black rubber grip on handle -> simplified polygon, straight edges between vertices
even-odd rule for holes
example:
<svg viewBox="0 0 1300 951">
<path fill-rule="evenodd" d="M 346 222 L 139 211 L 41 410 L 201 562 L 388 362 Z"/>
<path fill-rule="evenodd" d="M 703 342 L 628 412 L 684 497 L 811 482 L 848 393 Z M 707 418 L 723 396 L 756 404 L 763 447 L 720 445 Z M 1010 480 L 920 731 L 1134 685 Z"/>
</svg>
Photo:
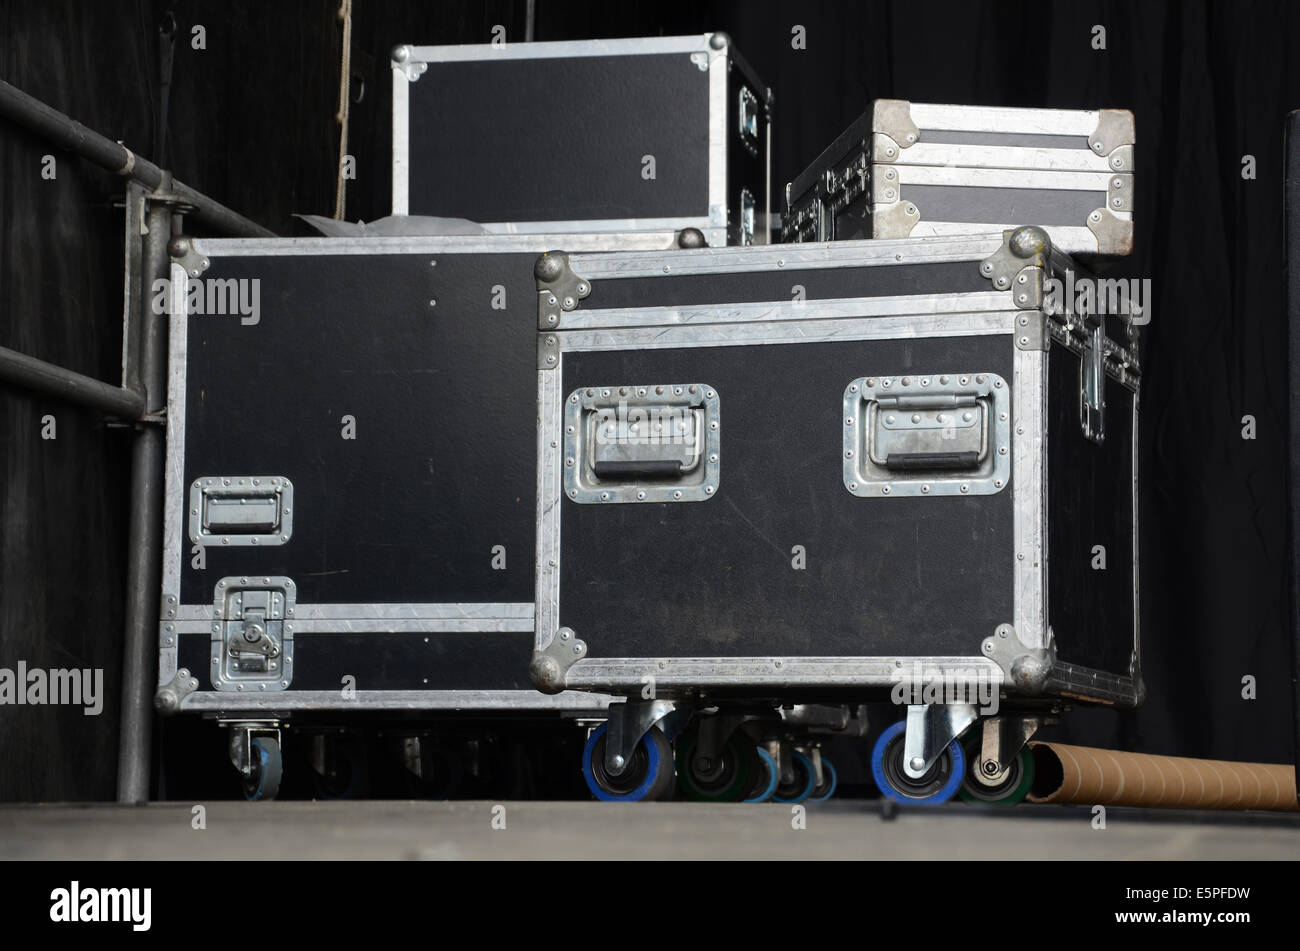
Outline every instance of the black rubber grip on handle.
<svg viewBox="0 0 1300 951">
<path fill-rule="evenodd" d="M 887 469 L 906 471 L 931 470 L 961 470 L 974 468 L 978 464 L 979 452 L 971 451 L 967 452 L 937 453 L 890 453 L 886 458 L 885 464 Z"/>
<path fill-rule="evenodd" d="M 593 471 L 599 479 L 668 479 L 681 477 L 681 462 L 676 460 L 645 460 L 643 461 L 597 461 L 593 463 Z"/>
</svg>

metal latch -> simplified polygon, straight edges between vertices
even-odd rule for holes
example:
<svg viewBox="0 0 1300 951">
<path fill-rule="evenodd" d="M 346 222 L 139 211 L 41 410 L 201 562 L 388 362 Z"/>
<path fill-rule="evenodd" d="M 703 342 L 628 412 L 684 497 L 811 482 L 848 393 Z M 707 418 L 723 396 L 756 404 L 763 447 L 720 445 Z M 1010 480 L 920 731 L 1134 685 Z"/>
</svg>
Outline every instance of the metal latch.
<svg viewBox="0 0 1300 951">
<path fill-rule="evenodd" d="M 212 682 L 217 690 L 240 691 L 251 689 L 262 691 L 287 689 L 292 677 L 293 643 L 293 617 L 296 600 L 296 588 L 289 578 L 277 576 L 227 577 L 218 582 L 214 599 L 214 616 L 211 638 Z"/>
<path fill-rule="evenodd" d="M 276 476 L 217 476 L 197 479 L 191 484 L 189 500 L 189 537 L 194 544 L 218 546 L 272 546 L 285 544 L 292 536 L 293 518 L 293 486 L 287 478 Z"/>
<path fill-rule="evenodd" d="M 752 193 L 746 188 L 742 188 L 740 196 L 740 219 L 739 223 L 740 237 L 740 244 L 748 246 L 754 243 L 756 223 L 756 204 Z"/>
<path fill-rule="evenodd" d="M 566 497 L 580 503 L 702 501 L 712 496 L 718 488 L 720 471 L 720 439 L 719 398 L 715 389 L 704 384 L 659 384 L 655 385 L 581 388 L 570 394 L 565 405 L 564 479 Z"/>
<path fill-rule="evenodd" d="M 1080 419 L 1082 431 L 1086 438 L 1098 444 L 1104 443 L 1105 431 L 1104 421 L 1105 401 L 1105 346 L 1106 340 L 1103 322 L 1099 320 L 1087 327 L 1086 345 L 1080 359 Z"/>
<path fill-rule="evenodd" d="M 759 139 L 758 131 L 759 117 L 759 106 L 757 98 L 748 87 L 743 86 L 740 88 L 737 114 L 738 118 L 738 130 L 742 144 L 751 154 L 757 154 Z"/>
<path fill-rule="evenodd" d="M 1008 483 L 1010 472 L 1010 401 L 1007 383 L 995 373 L 957 373 L 924 376 L 862 377 L 849 385 L 844 396 L 844 483 L 851 493 L 859 496 L 972 495 L 997 493 Z"/>
</svg>

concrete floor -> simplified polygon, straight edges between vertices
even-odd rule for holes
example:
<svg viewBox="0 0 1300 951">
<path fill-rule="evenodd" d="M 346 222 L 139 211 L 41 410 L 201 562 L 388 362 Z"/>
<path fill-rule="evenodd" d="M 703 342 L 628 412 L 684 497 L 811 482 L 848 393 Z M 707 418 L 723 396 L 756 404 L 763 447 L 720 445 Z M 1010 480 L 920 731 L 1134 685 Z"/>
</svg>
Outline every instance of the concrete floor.
<svg viewBox="0 0 1300 951">
<path fill-rule="evenodd" d="M 206 829 L 194 829 L 192 804 L 165 803 L 142 806 L 25 805 L 0 807 L 0 859 L 395 859 L 434 860 L 495 859 L 869 859 L 890 860 L 977 859 L 1300 859 L 1299 815 L 1178 813 L 1112 808 L 1104 830 L 1092 828 L 1092 811 L 1078 807 L 1022 807 L 1006 811 L 960 805 L 895 811 L 886 818 L 877 803 L 845 801 L 807 806 L 806 828 L 796 829 L 791 805 L 704 805 L 684 802 L 620 805 L 585 802 L 367 802 L 214 802 L 204 805 Z"/>
</svg>

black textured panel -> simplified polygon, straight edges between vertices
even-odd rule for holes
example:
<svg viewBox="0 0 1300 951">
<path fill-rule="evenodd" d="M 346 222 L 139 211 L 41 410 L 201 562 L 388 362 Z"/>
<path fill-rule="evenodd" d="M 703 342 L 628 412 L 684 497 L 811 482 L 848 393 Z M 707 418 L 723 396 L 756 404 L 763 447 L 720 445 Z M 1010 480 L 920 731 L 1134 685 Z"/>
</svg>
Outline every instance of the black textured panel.
<svg viewBox="0 0 1300 951">
<path fill-rule="evenodd" d="M 560 621 L 587 641 L 592 656 L 837 656 L 975 654 L 983 637 L 1012 616 L 1012 492 L 976 497 L 867 499 L 850 495 L 842 476 L 842 396 L 849 382 L 864 375 L 990 371 L 1012 380 L 1012 342 L 1009 336 L 992 336 L 597 353 L 566 353 L 563 386 L 702 382 L 716 388 L 720 399 L 720 490 L 706 502 L 606 505 L 562 502 Z M 793 546 L 804 546 L 807 569 L 792 568 Z"/>
<path fill-rule="evenodd" d="M 806 300 L 976 292 L 993 290 L 990 281 L 980 275 L 978 261 L 967 262 L 797 269 L 793 262 L 783 268 L 707 274 L 668 274 L 660 276 L 622 279 L 606 278 L 592 281 L 590 295 L 581 302 L 580 309 L 639 307 L 651 302 L 656 306 L 724 305 L 747 302 L 787 301 L 794 299 L 798 287 Z M 676 253 L 663 256 L 670 270 L 676 262 Z M 791 256 L 808 250 L 791 246 Z M 581 262 L 575 268 L 581 272 Z"/>
<path fill-rule="evenodd" d="M 458 632 L 423 634 L 350 634 L 320 633 L 295 635 L 292 690 L 343 690 L 343 676 L 354 676 L 356 690 L 533 690 L 526 673 L 533 646 L 532 632 L 479 633 Z M 192 634 L 179 637 L 178 664 L 199 676 L 200 690 L 211 691 L 209 636 Z"/>
<path fill-rule="evenodd" d="M 485 221 L 509 221 L 698 216 L 708 215 L 708 76 L 684 53 L 650 55 L 525 59 L 435 64 L 410 88 L 410 213 Z M 642 178 L 643 156 L 654 156 L 655 179 Z"/>
<path fill-rule="evenodd" d="M 921 221 L 1006 224 L 1036 224 L 1046 226 L 1086 226 L 1088 215 L 1097 208 L 1106 207 L 1107 194 L 1103 191 L 1080 191 L 1057 189 L 929 185 L 905 184 L 902 189 L 902 199 L 914 203 L 920 212 Z"/>
<path fill-rule="evenodd" d="M 1048 447 L 1048 555 L 1049 613 L 1060 660 L 1126 676 L 1134 641 L 1132 465 L 1132 393 L 1111 378 L 1106 379 L 1105 442 L 1098 446 L 1082 434 L 1079 417 L 1079 358 L 1056 345 L 1049 354 Z M 1105 569 L 1094 568 L 1094 546 L 1105 546 Z"/>
<path fill-rule="evenodd" d="M 416 255 L 287 256 L 216 259 L 204 278 L 260 279 L 261 322 L 245 327 L 233 316 L 189 317 L 185 484 L 208 475 L 286 475 L 294 484 L 293 534 L 288 543 L 280 547 L 208 548 L 206 569 L 195 571 L 189 554 L 183 559 L 182 602 L 210 604 L 217 580 L 226 575 L 281 574 L 294 578 L 301 602 L 531 602 L 535 511 L 535 254 L 472 254 Z M 356 439 L 342 439 L 344 415 L 356 417 Z M 493 547 L 505 546 L 506 569 L 492 569 Z M 492 309 L 493 296 L 503 292 L 506 309 Z"/>
</svg>

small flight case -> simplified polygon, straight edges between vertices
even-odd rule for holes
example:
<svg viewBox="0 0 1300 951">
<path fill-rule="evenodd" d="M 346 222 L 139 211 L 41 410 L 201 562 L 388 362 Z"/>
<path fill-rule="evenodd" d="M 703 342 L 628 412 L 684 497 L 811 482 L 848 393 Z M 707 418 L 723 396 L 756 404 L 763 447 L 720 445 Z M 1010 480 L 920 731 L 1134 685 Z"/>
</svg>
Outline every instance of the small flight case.
<svg viewBox="0 0 1300 951">
<path fill-rule="evenodd" d="M 787 743 L 811 711 L 887 697 L 909 712 L 876 750 L 877 780 L 885 792 L 908 801 L 939 801 L 969 780 L 976 798 L 1023 797 L 1026 738 L 1070 699 L 1132 707 L 1139 701 L 1136 465 L 1139 362 L 1127 297 L 1102 317 L 1073 307 L 1089 275 L 1053 248 L 1042 228 L 1026 227 L 992 234 L 624 254 L 551 253 L 539 261 L 538 573 L 533 681 L 544 691 L 591 690 L 627 695 L 589 745 L 583 768 L 599 798 L 639 798 L 656 792 L 649 764 L 667 760 L 667 741 L 694 711 L 720 709 L 679 738 L 677 769 L 685 788 L 724 799 L 753 791 L 735 772 L 753 765 L 754 740 L 786 796 L 818 768 L 808 749 Z M 977 736 L 971 777 L 964 774 L 960 735 Z M 778 725 L 753 711 L 781 706 Z M 742 743 L 737 726 L 758 722 Z"/>
<path fill-rule="evenodd" d="M 175 239 L 170 287 L 154 289 L 156 311 L 171 314 L 158 707 L 163 714 L 196 712 L 231 724 L 231 755 L 251 798 L 274 797 L 280 776 L 279 728 L 290 717 L 342 720 L 365 710 L 401 717 L 460 711 L 516 713 L 603 709 L 609 698 L 571 693 L 547 697 L 526 679 L 533 632 L 535 468 L 535 259 L 562 241 L 588 248 L 665 249 L 680 236 L 650 232 L 626 235 L 228 239 Z"/>
<path fill-rule="evenodd" d="M 769 243 L 771 95 L 722 32 L 691 36 L 447 46 L 398 46 L 393 52 L 392 213 L 470 219 L 492 232 L 525 233 L 699 229 L 709 245 Z"/>
<path fill-rule="evenodd" d="M 1128 110 L 1060 110 L 926 104 L 879 99 L 786 188 L 782 228 L 782 242 L 951 235 L 999 230 L 1030 220 L 1045 228 L 1057 249 L 1072 254 L 1123 255 L 1132 251 L 1133 231 L 1135 124 Z"/>
</svg>

